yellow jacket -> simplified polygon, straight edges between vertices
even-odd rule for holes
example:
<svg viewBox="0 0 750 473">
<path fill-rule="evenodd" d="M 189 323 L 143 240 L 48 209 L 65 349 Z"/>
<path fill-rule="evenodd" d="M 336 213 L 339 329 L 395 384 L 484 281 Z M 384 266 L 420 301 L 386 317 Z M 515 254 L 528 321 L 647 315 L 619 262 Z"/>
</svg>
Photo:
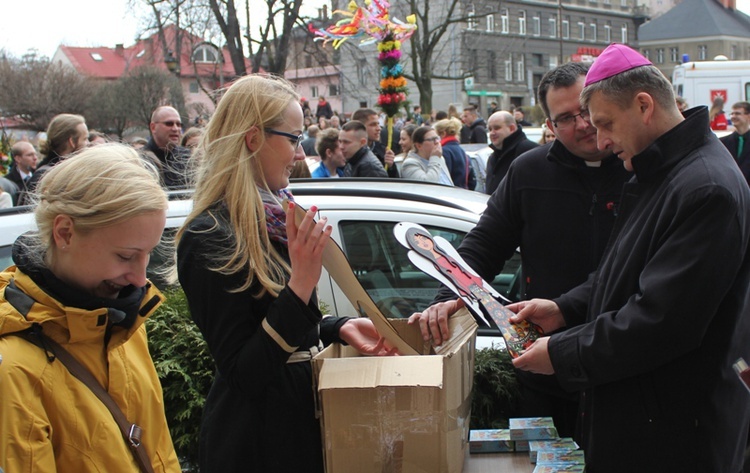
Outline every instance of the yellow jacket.
<svg viewBox="0 0 750 473">
<path fill-rule="evenodd" d="M 162 302 L 164 296 L 152 286 L 144 298 L 135 324 L 129 330 L 118 326 L 111 330 L 111 338 L 105 347 L 106 308 L 91 311 L 64 306 L 44 292 L 25 274 L 13 266 L 0 273 L 0 440 L 0 465 L 7 473 L 46 472 L 139 472 L 138 467 L 110 412 L 86 385 L 74 378 L 59 360 L 49 361 L 44 350 L 20 337 L 9 335 L 30 328 L 34 322 L 40 324 L 44 333 L 68 350 L 105 388 L 122 410 L 128 420 L 143 427 L 142 441 L 156 472 L 181 472 L 166 421 L 161 387 L 149 353 L 144 322 Z M 6 287 L 12 279 L 16 287 L 36 301 L 25 316 L 6 299 Z"/>
</svg>

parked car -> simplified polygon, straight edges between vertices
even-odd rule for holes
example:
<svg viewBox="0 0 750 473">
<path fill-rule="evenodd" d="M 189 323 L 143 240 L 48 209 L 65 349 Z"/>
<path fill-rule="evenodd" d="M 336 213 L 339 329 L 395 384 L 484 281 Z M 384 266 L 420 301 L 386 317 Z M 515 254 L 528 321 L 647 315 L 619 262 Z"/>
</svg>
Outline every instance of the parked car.
<svg viewBox="0 0 750 473">
<path fill-rule="evenodd" d="M 290 187 L 298 204 L 305 208 L 316 205 L 319 209 L 317 218 L 326 217 L 333 229 L 332 238 L 344 251 L 356 276 L 375 303 L 387 317 L 402 318 L 427 308 L 434 297 L 439 286 L 438 282 L 415 267 L 408 258 L 407 251 L 394 237 L 393 228 L 400 221 L 412 222 L 423 226 L 433 234 L 441 236 L 457 248 L 468 231 L 474 227 L 486 206 L 487 196 L 477 192 L 435 184 L 402 180 L 341 178 L 337 179 L 307 179 L 293 180 Z M 18 235 L 34 228 L 33 215 L 28 208 L 0 210 L 0 264 L 3 268 L 11 264 L 11 246 Z M 318 287 L 318 297 L 332 315 L 357 315 L 356 309 L 324 269 Z M 511 300 L 519 300 L 520 255 L 516 255 L 492 283 L 497 291 Z M 190 210 L 192 203 L 183 192 L 172 192 L 167 216 L 166 235 L 173 235 Z M 493 343 L 502 347 L 499 331 L 487 328 L 479 328 L 478 347 L 488 346 Z"/>
</svg>

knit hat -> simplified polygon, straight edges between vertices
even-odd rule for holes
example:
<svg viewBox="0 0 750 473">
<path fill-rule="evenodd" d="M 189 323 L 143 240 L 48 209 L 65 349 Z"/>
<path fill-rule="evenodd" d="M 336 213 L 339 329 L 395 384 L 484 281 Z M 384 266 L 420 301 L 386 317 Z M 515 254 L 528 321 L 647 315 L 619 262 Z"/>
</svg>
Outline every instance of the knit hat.
<svg viewBox="0 0 750 473">
<path fill-rule="evenodd" d="M 587 73 L 585 81 L 585 86 L 604 80 L 621 73 L 638 67 L 652 65 L 651 62 L 638 52 L 625 45 L 612 43 L 602 53 L 594 62 Z"/>
</svg>

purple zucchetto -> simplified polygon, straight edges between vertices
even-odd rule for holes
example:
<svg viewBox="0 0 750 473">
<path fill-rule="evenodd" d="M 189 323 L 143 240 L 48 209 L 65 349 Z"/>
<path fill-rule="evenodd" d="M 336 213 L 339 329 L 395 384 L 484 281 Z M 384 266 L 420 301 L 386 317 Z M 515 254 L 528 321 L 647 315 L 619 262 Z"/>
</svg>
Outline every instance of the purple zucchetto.
<svg viewBox="0 0 750 473">
<path fill-rule="evenodd" d="M 588 71 L 585 80 L 585 86 L 607 79 L 613 76 L 637 67 L 654 65 L 651 62 L 638 52 L 625 45 L 613 43 L 609 45 L 595 61 Z"/>
</svg>

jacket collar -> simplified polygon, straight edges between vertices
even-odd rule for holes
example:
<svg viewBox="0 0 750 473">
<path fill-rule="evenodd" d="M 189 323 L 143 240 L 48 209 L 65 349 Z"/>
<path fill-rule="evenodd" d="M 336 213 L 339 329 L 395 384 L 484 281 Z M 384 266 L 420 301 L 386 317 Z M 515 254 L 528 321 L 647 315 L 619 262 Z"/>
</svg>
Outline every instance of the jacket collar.
<svg viewBox="0 0 750 473">
<path fill-rule="evenodd" d="M 639 154 L 633 157 L 631 161 L 636 176 L 639 182 L 645 182 L 652 181 L 667 173 L 672 169 L 686 156 L 691 152 L 704 144 L 711 133 L 709 126 L 708 108 L 704 106 L 699 106 L 684 112 L 685 120 L 661 136 Z"/>
</svg>

